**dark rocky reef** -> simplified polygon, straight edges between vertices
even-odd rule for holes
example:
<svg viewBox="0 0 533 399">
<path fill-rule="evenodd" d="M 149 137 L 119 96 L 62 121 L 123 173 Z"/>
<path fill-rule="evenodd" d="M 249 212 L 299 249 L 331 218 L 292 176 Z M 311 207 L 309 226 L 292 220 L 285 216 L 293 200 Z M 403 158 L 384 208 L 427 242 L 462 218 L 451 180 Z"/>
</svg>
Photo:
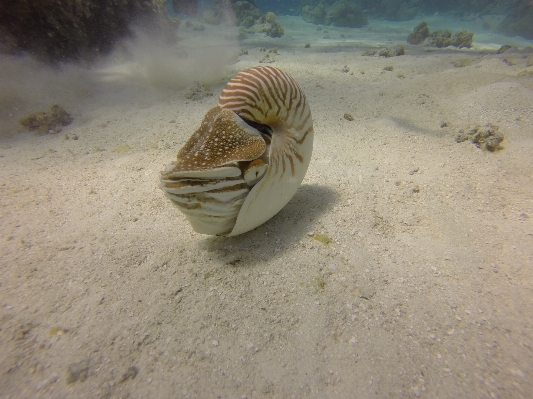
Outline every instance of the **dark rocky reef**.
<svg viewBox="0 0 533 399">
<path fill-rule="evenodd" d="M 211 6 L 203 12 L 202 16 L 203 22 L 213 25 L 225 24 L 232 26 L 245 26 L 250 27 L 256 22 L 254 21 L 266 14 L 257 7 L 254 0 L 243 1 L 227 0 L 213 0 Z"/>
<path fill-rule="evenodd" d="M 524 3 L 514 10 L 509 13 L 509 14 L 501 23 L 497 28 L 497 30 L 506 34 L 513 36 L 521 36 L 528 39 L 533 39 L 533 5 L 530 0 Z"/>
<path fill-rule="evenodd" d="M 174 39 L 179 21 L 166 17 L 163 0 L 138 1 L 134 0 L 44 0 L 40 1 L 24 0 L 0 2 L 0 51 L 13 54 L 27 52 L 42 60 L 54 63 L 65 61 L 90 61 L 110 51 L 120 38 L 132 35 L 130 27 L 134 21 L 148 28 L 154 35 L 170 40 Z"/>
<path fill-rule="evenodd" d="M 340 0 L 329 8 L 326 19 L 326 25 L 332 25 L 340 27 L 346 27 L 359 28 L 368 25 L 368 18 L 364 12 L 359 7 L 349 0 Z"/>
<path fill-rule="evenodd" d="M 280 37 L 284 35 L 284 30 L 280 23 L 276 21 L 276 15 L 272 12 L 263 12 L 256 6 L 254 0 L 246 1 L 218 0 L 214 0 L 212 6 L 204 12 L 203 19 L 206 23 L 213 24 L 218 24 L 223 23 L 231 25 L 240 26 L 240 36 L 243 37 L 250 33 L 264 33 L 268 36 L 273 37 Z"/>
<path fill-rule="evenodd" d="M 371 18 L 395 21 L 403 21 L 410 20 L 422 15 L 431 15 L 437 12 L 453 16 L 458 19 L 474 20 L 491 15 L 507 15 L 501 23 L 497 21 L 491 29 L 513 36 L 519 35 L 529 39 L 533 39 L 533 6 L 530 0 L 499 0 L 495 1 L 483 0 L 449 0 L 445 1 L 437 0 L 352 0 L 363 12 Z M 300 0 L 302 17 L 308 22 L 318 24 L 326 24 L 327 9 L 331 7 L 338 0 Z"/>
<path fill-rule="evenodd" d="M 351 0 L 338 0 L 334 2 L 328 2 L 328 0 L 305 0 L 306 3 L 303 7 L 301 13 L 303 19 L 307 22 L 317 24 L 334 25 L 332 26 L 359 28 L 368 25 L 368 18 L 365 12 L 361 10 L 355 2 Z"/>
<path fill-rule="evenodd" d="M 414 19 L 418 14 L 422 13 L 423 2 L 415 0 L 405 1 L 407 0 L 379 0 L 375 1 L 371 0 L 362 0 L 357 3 L 362 9 L 367 10 L 368 14 L 375 18 L 381 18 L 392 21 L 404 21 Z"/>
<path fill-rule="evenodd" d="M 326 6 L 322 3 L 317 4 L 319 5 L 314 6 L 310 5 L 306 5 L 302 8 L 301 15 L 304 20 L 309 23 L 318 24 L 326 24 L 326 19 L 327 13 Z"/>
</svg>

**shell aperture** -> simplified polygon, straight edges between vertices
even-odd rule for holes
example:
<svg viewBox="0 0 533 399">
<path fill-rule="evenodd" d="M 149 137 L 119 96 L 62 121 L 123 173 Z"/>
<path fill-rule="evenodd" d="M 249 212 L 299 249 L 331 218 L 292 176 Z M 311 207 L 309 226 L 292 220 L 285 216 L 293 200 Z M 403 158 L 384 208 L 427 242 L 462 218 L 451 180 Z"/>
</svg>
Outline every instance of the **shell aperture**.
<svg viewBox="0 0 533 399">
<path fill-rule="evenodd" d="M 243 71 L 230 80 L 221 94 L 218 106 L 208 111 L 200 126 L 179 152 L 176 161 L 170 164 L 161 172 L 160 185 L 166 196 L 172 200 L 184 214 L 196 232 L 206 234 L 231 236 L 244 233 L 262 224 L 281 210 L 297 191 L 304 177 L 311 158 L 313 139 L 312 117 L 305 96 L 295 81 L 287 74 L 276 68 L 268 66 L 251 68 Z"/>
</svg>

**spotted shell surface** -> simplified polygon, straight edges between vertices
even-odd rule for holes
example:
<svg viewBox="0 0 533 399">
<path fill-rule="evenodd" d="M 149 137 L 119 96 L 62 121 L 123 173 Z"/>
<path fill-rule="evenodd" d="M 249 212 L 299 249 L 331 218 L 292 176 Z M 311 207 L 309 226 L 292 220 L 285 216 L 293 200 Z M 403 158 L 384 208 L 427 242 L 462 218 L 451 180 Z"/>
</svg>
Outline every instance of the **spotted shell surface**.
<svg viewBox="0 0 533 399">
<path fill-rule="evenodd" d="M 197 233 L 232 236 L 244 233 L 264 223 L 281 210 L 296 193 L 306 173 L 311 157 L 314 133 L 311 113 L 304 94 L 298 85 L 287 73 L 270 66 L 251 68 L 241 72 L 229 81 L 220 96 L 218 105 L 207 112 L 200 126 L 178 153 L 176 161 L 171 163 L 161 172 L 160 185 L 166 196 L 172 200 L 184 214 Z"/>
</svg>

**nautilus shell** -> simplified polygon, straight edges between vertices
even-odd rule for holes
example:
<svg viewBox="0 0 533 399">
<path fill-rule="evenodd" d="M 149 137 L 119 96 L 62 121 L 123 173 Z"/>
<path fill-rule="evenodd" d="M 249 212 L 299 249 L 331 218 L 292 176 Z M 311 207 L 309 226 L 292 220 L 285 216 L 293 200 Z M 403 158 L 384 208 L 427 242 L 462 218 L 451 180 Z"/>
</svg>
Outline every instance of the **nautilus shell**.
<svg viewBox="0 0 533 399">
<path fill-rule="evenodd" d="M 205 234 L 231 236 L 244 233 L 264 223 L 281 210 L 295 194 L 305 176 L 311 157 L 314 133 L 311 113 L 304 94 L 298 85 L 287 73 L 270 66 L 262 66 L 244 70 L 231 79 L 223 90 L 217 106 L 208 111 L 201 124 L 177 155 L 177 160 L 168 165 L 161 173 L 160 185 L 166 196 L 172 200 L 184 214 L 196 232 Z"/>
</svg>

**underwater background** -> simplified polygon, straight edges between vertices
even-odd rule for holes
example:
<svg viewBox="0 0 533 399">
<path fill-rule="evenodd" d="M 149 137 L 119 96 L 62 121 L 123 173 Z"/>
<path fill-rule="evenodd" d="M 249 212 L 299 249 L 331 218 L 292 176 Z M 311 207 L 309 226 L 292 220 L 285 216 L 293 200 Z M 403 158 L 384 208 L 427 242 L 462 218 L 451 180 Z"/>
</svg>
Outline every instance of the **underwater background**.
<svg viewBox="0 0 533 399">
<path fill-rule="evenodd" d="M 533 195 L 533 7 L 530 1 L 207 1 L 24 0 L 0 3 L 0 397 L 5 398 L 372 398 L 533 398 Z M 208 111 L 216 107 L 226 84 L 240 72 L 259 66 L 275 67 L 292 77 L 308 102 L 315 133 L 310 165 L 296 194 L 275 216 L 251 231 L 232 237 L 198 234 L 159 187 L 161 173 L 198 129 Z"/>
</svg>

